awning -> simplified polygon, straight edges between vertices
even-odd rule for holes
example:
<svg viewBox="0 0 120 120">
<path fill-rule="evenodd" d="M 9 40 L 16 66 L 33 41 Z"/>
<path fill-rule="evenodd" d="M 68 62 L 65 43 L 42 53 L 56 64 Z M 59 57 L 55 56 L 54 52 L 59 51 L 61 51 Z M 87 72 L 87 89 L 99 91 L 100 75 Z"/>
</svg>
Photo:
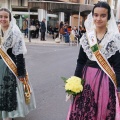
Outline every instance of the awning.
<svg viewBox="0 0 120 120">
<path fill-rule="evenodd" d="M 80 9 L 80 12 L 87 11 L 85 10 L 90 11 L 92 10 L 94 5 L 86 4 L 75 3 L 69 2 L 61 2 L 47 1 L 29 1 L 28 4 L 28 9 L 44 9 L 48 11 L 64 12 L 67 12 L 72 13 L 70 12 L 74 13 L 78 13 Z"/>
</svg>

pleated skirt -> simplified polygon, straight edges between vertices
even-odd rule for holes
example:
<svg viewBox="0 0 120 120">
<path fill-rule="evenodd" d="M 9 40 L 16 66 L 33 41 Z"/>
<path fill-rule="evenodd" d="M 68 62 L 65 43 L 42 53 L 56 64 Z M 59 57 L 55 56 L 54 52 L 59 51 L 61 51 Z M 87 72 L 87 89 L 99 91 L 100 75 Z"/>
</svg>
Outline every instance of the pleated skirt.
<svg viewBox="0 0 120 120">
<path fill-rule="evenodd" d="M 110 79 L 100 68 L 96 68 L 88 67 L 86 66 L 83 71 L 83 78 L 85 81 L 84 85 L 84 89 L 83 89 L 82 93 L 81 93 L 76 96 L 75 95 L 71 105 L 70 106 L 67 118 L 67 120 L 120 120 L 120 109 L 118 101 L 117 92 L 115 87 L 113 83 Z"/>
<path fill-rule="evenodd" d="M 0 112 L 0 118 L 12 118 L 21 117 L 25 117 L 28 113 L 36 108 L 36 104 L 34 94 L 30 81 L 29 82 L 29 83 L 31 87 L 32 95 L 31 93 L 30 103 L 28 104 L 25 103 L 24 91 L 22 82 L 17 78 L 15 76 L 16 83 L 16 87 L 17 85 L 16 90 L 16 99 L 17 105 L 16 109 L 12 111 L 2 110 Z M 2 83 L 2 86 L 4 82 L 3 81 L 4 76 L 8 75 L 7 72 L 8 71 L 12 73 L 10 74 L 14 74 L 9 70 L 7 69 L 9 69 L 2 59 L 0 59 L 0 86 Z M 1 90 L 5 88 L 0 87 L 0 91 Z M 9 103 L 11 101 L 8 101 L 8 105 Z M 10 77 L 9 75 L 8 77 Z M 2 102 L 1 100 L 0 102 Z M 9 94 L 8 95 L 9 97 Z M 2 98 L 2 95 L 1 96 Z"/>
</svg>

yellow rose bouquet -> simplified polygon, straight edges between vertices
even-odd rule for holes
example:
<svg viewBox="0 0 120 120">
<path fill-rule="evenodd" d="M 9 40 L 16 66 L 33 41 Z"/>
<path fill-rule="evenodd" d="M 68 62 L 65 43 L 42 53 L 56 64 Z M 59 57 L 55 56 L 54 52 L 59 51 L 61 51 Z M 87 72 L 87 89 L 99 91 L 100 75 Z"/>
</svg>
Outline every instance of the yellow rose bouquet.
<svg viewBox="0 0 120 120">
<path fill-rule="evenodd" d="M 76 95 L 83 91 L 83 88 L 84 80 L 78 77 L 74 76 L 70 77 L 72 78 L 67 79 L 64 77 L 61 78 L 64 80 L 65 84 L 65 88 L 67 95 L 68 99 L 67 97 L 68 100 L 71 96 L 72 95 Z"/>
</svg>

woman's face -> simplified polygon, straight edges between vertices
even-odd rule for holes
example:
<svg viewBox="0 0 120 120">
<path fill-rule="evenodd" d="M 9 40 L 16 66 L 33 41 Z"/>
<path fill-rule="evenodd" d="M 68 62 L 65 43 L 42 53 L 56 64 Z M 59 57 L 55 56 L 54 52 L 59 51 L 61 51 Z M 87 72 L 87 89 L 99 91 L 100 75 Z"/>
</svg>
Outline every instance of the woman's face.
<svg viewBox="0 0 120 120">
<path fill-rule="evenodd" d="M 101 28 L 106 27 L 108 19 L 108 10 L 104 8 L 98 7 L 97 6 L 94 10 L 93 18 L 95 26 L 97 27 L 95 28 Z"/>
<path fill-rule="evenodd" d="M 9 15 L 9 13 L 5 11 L 0 11 L 0 25 L 3 27 L 9 27 L 10 20 Z"/>
</svg>

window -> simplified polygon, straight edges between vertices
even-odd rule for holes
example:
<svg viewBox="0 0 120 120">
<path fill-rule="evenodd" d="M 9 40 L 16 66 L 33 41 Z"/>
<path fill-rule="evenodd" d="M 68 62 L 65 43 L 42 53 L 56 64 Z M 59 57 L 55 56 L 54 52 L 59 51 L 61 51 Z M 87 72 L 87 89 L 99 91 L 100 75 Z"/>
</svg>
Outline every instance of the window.
<svg viewBox="0 0 120 120">
<path fill-rule="evenodd" d="M 18 0 L 18 5 L 20 6 L 24 6 L 24 0 Z"/>
<path fill-rule="evenodd" d="M 91 4 L 91 0 L 85 0 L 85 4 Z"/>
</svg>

